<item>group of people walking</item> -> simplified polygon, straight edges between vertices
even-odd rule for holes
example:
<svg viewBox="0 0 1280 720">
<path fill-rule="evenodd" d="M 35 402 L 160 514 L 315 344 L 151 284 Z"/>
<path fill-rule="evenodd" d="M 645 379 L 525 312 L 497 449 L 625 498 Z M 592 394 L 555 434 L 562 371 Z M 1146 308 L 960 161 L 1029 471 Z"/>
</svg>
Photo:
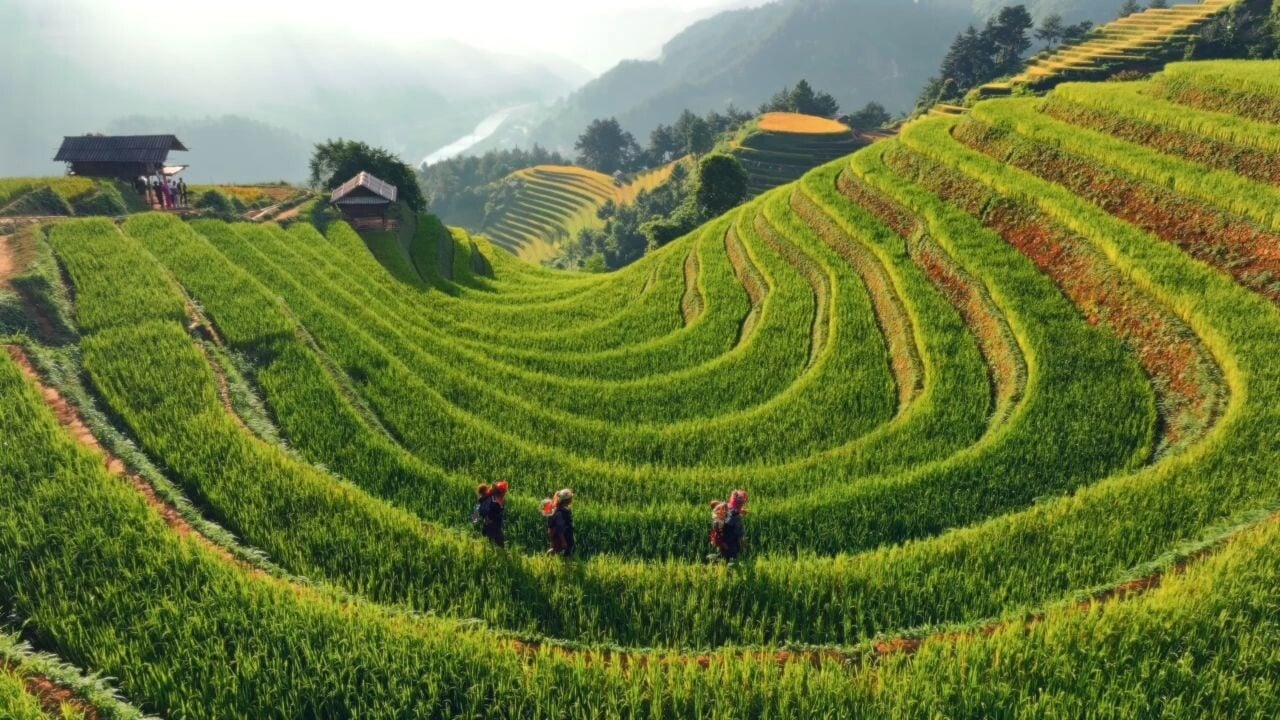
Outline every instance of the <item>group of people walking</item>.
<svg viewBox="0 0 1280 720">
<path fill-rule="evenodd" d="M 160 209 L 173 209 L 189 207 L 189 191 L 184 179 L 179 179 L 175 181 L 171 178 L 156 177 L 150 178 L 140 177 L 135 180 L 135 188 L 142 197 L 153 207 Z"/>
<path fill-rule="evenodd" d="M 707 562 L 734 562 L 741 554 L 745 541 L 745 529 L 742 517 L 746 515 L 747 492 L 736 488 L 726 501 L 713 501 L 709 541 L 715 551 L 706 557 Z M 566 487 L 540 502 L 540 510 L 546 521 L 549 549 L 546 553 L 568 559 L 573 555 L 575 541 L 572 508 L 574 492 Z M 477 499 L 471 517 L 472 524 L 496 547 L 505 548 L 505 536 L 506 502 L 509 486 L 506 481 L 477 485 Z"/>
</svg>

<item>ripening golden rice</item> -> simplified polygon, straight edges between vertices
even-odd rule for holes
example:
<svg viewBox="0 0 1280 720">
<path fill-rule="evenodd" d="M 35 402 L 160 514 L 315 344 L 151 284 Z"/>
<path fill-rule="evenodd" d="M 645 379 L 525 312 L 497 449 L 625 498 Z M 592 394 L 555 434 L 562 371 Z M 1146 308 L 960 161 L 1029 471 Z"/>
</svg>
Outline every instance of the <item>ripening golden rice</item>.
<svg viewBox="0 0 1280 720">
<path fill-rule="evenodd" d="M 771 112 L 762 116 L 759 125 L 761 131 L 800 134 L 834 134 L 847 133 L 851 130 L 846 126 L 833 120 L 804 114 L 785 112 Z"/>
</svg>

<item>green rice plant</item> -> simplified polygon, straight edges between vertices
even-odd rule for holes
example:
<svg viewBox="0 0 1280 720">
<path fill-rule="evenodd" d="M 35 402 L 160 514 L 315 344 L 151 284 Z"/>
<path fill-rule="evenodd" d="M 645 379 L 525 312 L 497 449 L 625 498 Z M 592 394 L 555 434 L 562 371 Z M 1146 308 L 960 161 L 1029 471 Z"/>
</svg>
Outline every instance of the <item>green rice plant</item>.
<svg viewBox="0 0 1280 720">
<path fill-rule="evenodd" d="M 1117 115 L 1138 120 L 1156 127 L 1171 128 L 1241 146 L 1255 148 L 1272 153 L 1280 153 L 1280 129 L 1275 124 L 1255 121 L 1225 113 L 1200 110 L 1151 96 L 1149 83 L 1098 84 L 1094 83 L 1067 83 L 1056 87 L 1053 93 L 1046 98 L 1046 106 L 1051 108 L 1064 106 Z M 1182 148 L 1163 146 L 1157 149 L 1179 155 Z"/>
<path fill-rule="evenodd" d="M 70 719 L 87 717 L 90 711 L 94 716 L 116 720 L 146 720 L 141 712 L 125 703 L 102 679 L 85 677 L 79 670 L 58 660 L 55 656 L 34 652 L 29 645 L 13 635 L 0 634 L 0 712 L 7 718 L 49 718 L 43 709 L 45 702 L 31 694 L 30 680 L 43 687 L 68 693 L 68 697 L 60 701 L 53 717 Z"/>
<path fill-rule="evenodd" d="M 778 665 L 771 655 L 710 655 L 706 667 L 657 654 L 625 671 L 617 664 L 592 662 L 548 649 L 522 660 L 506 642 L 434 619 L 406 620 L 364 603 L 342 605 L 322 593 L 301 592 L 249 577 L 194 544 L 171 535 L 129 490 L 112 483 L 95 461 L 52 432 L 42 436 L 29 431 L 56 427 L 31 388 L 23 388 L 12 365 L 0 357 L 5 432 L 21 431 L 25 451 L 64 472 L 43 475 L 22 494 L 4 482 L 6 506 L 20 509 L 29 537 L 40 539 L 20 566 L 23 583 L 18 606 L 51 641 L 102 668 L 162 712 L 254 717 L 357 713 L 364 717 L 473 714 L 599 717 L 637 711 L 682 717 L 712 707 L 727 713 L 817 714 L 836 706 L 870 717 L 913 714 L 923 707 L 961 712 L 970 702 L 1010 708 L 1019 696 L 1049 684 L 1055 692 L 1037 695 L 1066 714 L 1075 702 L 1085 706 L 1113 687 L 1107 707 L 1136 710 L 1148 695 L 1118 692 L 1130 684 L 1153 683 L 1150 695 L 1175 706 L 1174 717 L 1227 708 L 1253 715 L 1270 707 L 1271 695 L 1231 691 L 1275 663 L 1262 640 L 1270 630 L 1265 579 L 1275 573 L 1274 533 L 1256 533 L 1145 598 L 1102 612 L 1082 614 L 1065 608 L 1028 632 L 1012 630 L 969 642 L 929 645 L 918 655 L 846 670 L 831 662 Z M 1162 649 L 1168 641 L 1207 652 L 1215 659 L 1195 677 L 1169 671 Z M 90 542 L 88 554 L 51 541 L 70 529 Z M 1070 675 L 1054 674 L 1042 659 L 1061 653 L 1071 660 Z M 369 680 L 352 684 L 345 669 L 366 668 Z M 1101 684 L 1069 682 L 1097 668 Z M 1237 684 L 1205 683 L 1206 674 L 1238 678 Z M 244 642 L 233 646 L 214 641 L 230 631 Z M 955 653 L 971 653 L 963 676 Z M 1097 653 L 1098 638 L 1116 638 Z M 139 617 L 155 618 L 146 624 L 122 620 Z M 1219 632 L 1226 617 L 1235 632 Z M 72 581 L 64 562 L 79 570 Z M 951 677 L 969 678 L 958 689 Z M 993 651 L 1006 660 L 991 662 Z"/>
<path fill-rule="evenodd" d="M 1280 61 L 1210 61 L 1205 62 L 1169 64 L 1153 81 L 1151 91 L 1156 95 L 1185 105 L 1227 113 L 1269 123 L 1280 122 L 1280 84 L 1277 80 Z"/>
<path fill-rule="evenodd" d="M 4 214 L 10 216 L 68 216 L 74 214 L 74 210 L 66 198 L 57 192 L 50 185 L 38 185 L 21 194 L 13 201 L 4 207 Z"/>
<path fill-rule="evenodd" d="M 181 299 L 171 284 L 165 280 L 160 265 L 149 255 L 139 256 L 134 245 L 113 241 L 120 233 L 110 221 L 102 219 L 56 224 L 50 232 L 49 240 L 72 277 L 104 276 L 104 282 L 77 285 L 75 320 L 80 331 L 89 335 L 107 327 L 139 323 L 147 319 L 160 318 L 179 322 L 185 318 L 185 309 Z"/>
<path fill-rule="evenodd" d="M 111 336 L 105 337 L 98 336 L 88 344 L 88 353 L 86 357 L 86 365 L 95 378 L 95 383 L 104 394 L 111 399 L 110 405 L 125 416 L 135 418 L 133 422 L 139 422 L 139 410 L 129 410 L 128 397 L 139 396 L 140 386 L 135 386 L 137 391 L 130 392 L 121 387 L 111 391 L 104 390 L 117 382 L 122 382 L 129 377 L 140 378 L 129 382 L 138 382 L 147 374 L 137 363 L 119 364 L 108 364 L 113 354 L 106 345 L 100 345 L 96 343 L 120 343 L 120 346 L 136 344 L 159 348 L 174 343 L 181 332 L 174 334 L 174 341 L 162 341 L 162 336 L 154 334 L 151 330 L 130 328 L 128 332 L 135 334 L 142 332 L 147 338 L 137 337 L 131 338 L 127 344 L 123 338 L 118 339 Z M 212 470 L 222 475 L 228 481 L 241 476 L 258 478 L 259 484 L 268 476 L 261 472 L 244 472 L 238 468 L 238 463 L 230 458 L 241 454 L 227 448 L 215 454 L 222 459 L 216 468 L 202 468 L 198 466 L 188 466 L 190 470 L 181 470 L 182 474 L 198 473 L 204 478 L 201 483 L 213 483 L 214 476 L 208 475 L 208 471 Z M 164 443 L 189 441 L 197 432 L 187 429 L 173 416 L 157 416 L 147 424 L 165 436 L 172 438 Z M 289 537 L 288 543 L 294 550 L 287 553 L 289 557 L 285 564 L 294 567 L 300 567 L 298 563 L 302 562 L 296 551 L 306 547 L 310 544 L 304 541 L 298 533 L 299 528 L 295 527 L 290 529 L 281 528 L 269 532 L 285 531 L 278 536 L 282 539 Z M 296 476 L 286 484 L 266 492 L 268 498 L 275 498 L 279 501 L 286 501 L 292 504 L 303 501 L 301 499 L 289 500 L 290 496 L 297 493 L 302 476 Z M 269 548 L 273 555 L 284 552 L 284 546 L 278 546 L 274 543 L 267 544 L 261 541 L 270 535 L 262 535 L 263 531 L 275 523 L 269 523 L 261 529 L 250 532 L 244 524 L 231 523 L 233 527 L 237 527 L 249 537 L 255 540 L 255 544 Z M 204 386 L 209 389 L 203 391 L 207 398 L 203 403 L 210 408 L 210 412 L 220 412 L 213 397 L 212 384 L 210 380 L 198 381 L 193 377 L 177 383 L 184 387 L 197 388 Z M 767 633 L 776 633 L 780 632 L 791 633 L 799 629 L 789 625 L 772 629 L 761 626 L 748 626 L 740 628 L 735 632 L 746 633 L 741 637 L 767 637 Z M 672 567 L 668 567 L 655 571 L 650 581 L 671 587 L 673 579 Z M 259 491 L 255 493 L 236 492 L 223 497 L 237 496 L 239 506 L 247 509 L 246 501 L 261 502 L 250 497 L 266 490 L 259 485 Z M 778 569 L 788 578 L 787 583 L 794 585 L 797 576 L 789 563 L 784 561 L 778 564 Z M 353 537 L 388 538 L 387 528 L 371 532 L 358 531 Z M 826 593 L 815 595 L 809 590 L 810 602 L 820 602 L 829 607 L 828 612 L 835 612 L 837 608 L 831 608 Z M 313 556 L 315 560 L 323 559 L 324 563 L 331 565 L 341 561 L 341 557 L 334 557 L 332 552 Z M 701 573 L 687 575 L 688 580 L 698 580 L 693 587 L 706 583 Z M 664 616 L 660 614 L 646 618 L 645 627 L 653 627 L 649 623 L 656 621 L 661 623 Z M 690 629 L 697 632 L 705 632 L 704 625 L 700 624 L 687 629 L 676 624 L 673 629 L 685 630 Z M 452 558 L 450 562 L 456 564 L 458 553 L 443 553 L 439 559 Z M 176 402 L 175 407 L 192 407 L 193 403 L 189 400 Z M 649 593 L 638 595 L 652 605 L 655 596 Z M 382 572 L 369 567 L 368 561 L 360 563 L 360 567 L 366 568 L 363 572 Z M 431 576 L 444 580 L 450 576 L 436 570 Z M 153 441 L 143 443 L 150 447 L 165 447 L 157 444 L 162 441 L 158 438 Z M 214 505 L 225 509 L 230 507 L 224 499 Z M 203 490 L 206 494 L 211 490 L 221 493 L 216 484 Z M 352 522 L 355 516 L 348 516 L 352 519 L 342 525 L 350 527 L 360 524 Z M 599 571 L 609 573 L 609 563 L 605 562 Z M 117 235 L 106 235 L 118 243 L 124 241 Z M 392 545 L 398 547 L 408 547 L 403 539 Z M 820 574 L 817 581 L 824 584 L 830 579 Z M 391 585 L 381 584 L 382 588 L 394 593 Z M 614 615 L 614 622 L 631 614 Z M 323 531 L 332 541 L 330 529 L 326 526 Z M 172 467 L 182 468 L 174 460 L 167 463 Z M 423 577 L 418 572 L 410 572 L 408 577 Z M 355 543 L 350 541 L 343 544 L 354 550 Z M 641 635 L 614 635 L 614 637 L 641 637 Z M 167 456 L 177 448 L 171 447 L 163 453 Z M 323 517 L 330 518 L 334 516 L 332 512 L 325 512 Z M 788 594 L 780 594 L 776 596 L 780 602 Z M 369 583 L 360 583 L 356 586 L 370 588 Z M 198 352 L 189 362 L 197 363 Z M 209 441 L 208 430 L 204 430 L 205 441 Z M 463 602 L 463 600 L 451 597 L 451 602 Z M 259 516 L 264 520 L 270 517 L 269 513 Z M 245 518 L 244 511 L 237 511 L 237 515 Z M 710 586 L 699 591 L 700 593 L 710 591 Z M 227 423 L 226 433 L 233 428 Z M 383 550 L 384 559 L 388 560 L 393 559 L 386 556 Z M 176 367 L 167 372 L 171 376 Z M 754 601 L 759 602 L 761 597 L 757 596 Z M 727 610 L 732 617 L 732 607 Z M 396 559 L 398 565 L 403 559 Z M 107 378 L 117 378 L 108 382 Z M 722 633 L 728 628 L 717 631 Z M 179 345 L 174 344 L 175 351 Z M 316 485 L 317 492 L 321 486 Z M 292 488 L 288 492 L 284 488 Z M 492 607 L 486 603 L 484 607 Z M 785 585 L 778 585 L 779 589 Z"/>
<path fill-rule="evenodd" d="M 39 179 L 31 178 L 5 178 L 0 180 L 0 206 L 6 205 L 10 203 L 15 199 L 35 187 L 40 183 Z"/>
<path fill-rule="evenodd" d="M 38 699 L 27 691 L 22 677 L 0 667 L 0 712 L 4 717 L 16 720 L 47 720 L 48 716 L 44 712 Z M 73 714 L 66 717 L 75 717 Z"/>
<path fill-rule="evenodd" d="M 902 456 L 907 457 L 910 453 L 898 452 L 891 456 L 866 448 L 859 454 L 861 463 L 865 463 L 875 458 L 875 467 L 883 470 L 885 461 L 890 457 Z M 935 443 L 923 444 L 912 442 L 903 445 L 913 451 L 935 449 L 939 446 Z M 885 447 L 895 447 L 895 435 L 886 435 L 876 438 L 876 444 Z M 975 404 L 969 402 L 957 403 L 954 407 L 967 411 L 972 407 L 981 414 L 983 404 L 979 401 Z M 799 484 L 794 477 L 784 485 L 793 493 Z M 291 264 L 299 265 L 318 266 L 318 263 L 308 260 L 301 260 Z M 948 436 L 957 437 L 954 429 L 967 426 L 959 423 L 951 424 L 951 432 Z M 983 415 L 979 414 L 974 419 L 973 424 L 977 423 Z M 720 481 L 722 483 L 730 482 L 732 478 L 727 478 Z M 982 398 L 980 389 L 976 398 Z M 956 420 L 956 416 L 950 416 L 952 421 Z M 757 484 L 755 488 L 759 491 L 761 487 Z M 972 362 L 976 363 L 976 357 Z"/>
<path fill-rule="evenodd" d="M 1193 198 L 1244 216 L 1273 231 L 1280 231 L 1280 189 L 1244 178 L 1226 171 L 1213 170 L 1090 130 L 1073 127 L 1036 113 L 1035 100 L 1013 99 L 997 111 L 989 104 L 979 104 L 972 112 L 973 117 L 981 121 L 1012 128 L 1028 137 L 1086 157 L 1091 157 L 1148 182 L 1169 188 Z"/>
</svg>

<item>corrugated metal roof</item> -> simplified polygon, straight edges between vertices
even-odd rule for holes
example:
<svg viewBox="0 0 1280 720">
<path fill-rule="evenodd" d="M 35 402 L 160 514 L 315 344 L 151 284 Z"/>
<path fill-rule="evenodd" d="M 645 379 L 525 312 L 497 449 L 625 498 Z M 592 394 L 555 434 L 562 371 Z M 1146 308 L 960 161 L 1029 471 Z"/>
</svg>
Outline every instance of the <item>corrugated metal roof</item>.
<svg viewBox="0 0 1280 720">
<path fill-rule="evenodd" d="M 331 195 L 331 202 L 335 203 L 358 188 L 362 187 L 368 190 L 390 202 L 396 202 L 398 191 L 396 187 L 377 178 L 366 172 L 360 172 L 358 175 L 346 182 L 341 186 L 333 191 Z"/>
<path fill-rule="evenodd" d="M 86 135 L 86 136 L 66 136 L 53 161 L 72 162 L 119 162 L 164 163 L 170 151 L 187 151 L 186 147 L 173 135 L 117 136 Z"/>
</svg>

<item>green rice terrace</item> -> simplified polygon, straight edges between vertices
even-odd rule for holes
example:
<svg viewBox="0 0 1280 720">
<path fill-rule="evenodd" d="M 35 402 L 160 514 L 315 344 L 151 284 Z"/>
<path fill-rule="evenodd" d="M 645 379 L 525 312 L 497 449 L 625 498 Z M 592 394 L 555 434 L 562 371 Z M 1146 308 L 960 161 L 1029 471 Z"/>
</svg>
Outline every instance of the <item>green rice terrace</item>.
<svg viewBox="0 0 1280 720">
<path fill-rule="evenodd" d="M 1144 82 L 1063 85 L 1047 96 L 986 100 L 964 116 L 920 118 L 893 137 L 809 171 L 612 274 L 570 274 L 526 263 L 497 245 L 424 217 L 392 252 L 342 223 L 231 223 L 153 213 L 30 224 L 0 244 L 0 582 L 10 635 L 0 635 L 0 715 L 16 717 L 315 718 L 602 718 L 1275 717 L 1280 714 L 1280 474 L 1280 61 L 1178 64 Z M 747 491 L 746 550 L 734 564 L 707 563 L 710 501 Z M 469 523 L 478 483 L 509 481 L 505 550 L 492 547 Z M 549 554 L 541 499 L 572 487 L 577 549 L 569 560 Z"/>
<path fill-rule="evenodd" d="M 597 211 L 608 202 L 623 204 L 632 202 L 639 192 L 655 188 L 670 177 L 673 164 L 641 174 L 628 182 L 617 182 L 610 176 L 581 167 L 543 165 L 517 170 L 503 181 L 510 190 L 508 197 L 486 217 L 483 231 L 498 246 L 526 261 L 536 263 L 555 257 L 559 253 L 561 243 L 582 229 L 602 226 Z"/>
</svg>

